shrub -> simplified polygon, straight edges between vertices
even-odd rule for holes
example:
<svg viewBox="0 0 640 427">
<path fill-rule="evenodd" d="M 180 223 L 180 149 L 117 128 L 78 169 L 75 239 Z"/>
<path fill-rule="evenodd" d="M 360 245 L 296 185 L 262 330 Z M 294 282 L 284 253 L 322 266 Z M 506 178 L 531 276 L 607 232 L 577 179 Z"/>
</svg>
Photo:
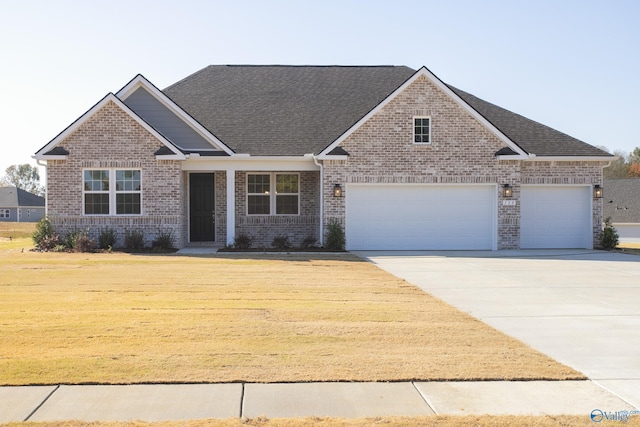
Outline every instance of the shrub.
<svg viewBox="0 0 640 427">
<path fill-rule="evenodd" d="M 132 251 L 141 251 L 144 247 L 144 234 L 142 230 L 136 230 L 132 231 L 126 230 L 124 238 L 125 249 Z"/>
<path fill-rule="evenodd" d="M 75 250 L 79 252 L 92 252 L 95 248 L 95 242 L 92 238 L 91 240 L 88 235 L 84 234 L 83 234 L 78 237 L 77 238 L 75 244 L 76 242 Z"/>
<path fill-rule="evenodd" d="M 308 236 L 302 241 L 301 246 L 301 247 L 306 249 L 315 247 L 317 242 L 317 241 L 316 237 L 312 236 Z"/>
<path fill-rule="evenodd" d="M 41 218 L 36 225 L 36 229 L 32 237 L 33 240 L 36 246 L 39 250 L 50 250 L 57 244 L 59 239 L 47 217 Z M 51 246 L 51 244 L 55 239 L 55 244 Z"/>
<path fill-rule="evenodd" d="M 166 231 L 161 231 L 157 234 L 156 238 L 152 243 L 152 248 L 163 251 L 166 251 L 174 248 L 175 244 L 172 230 L 168 230 Z"/>
<path fill-rule="evenodd" d="M 272 247 L 282 249 L 287 249 L 291 247 L 291 244 L 289 240 L 288 236 L 277 236 L 273 238 L 271 245 Z"/>
<path fill-rule="evenodd" d="M 116 242 L 116 235 L 115 230 L 108 228 L 110 229 L 105 229 L 100 232 L 98 239 L 98 247 L 101 249 L 109 249 L 114 247 Z"/>
<path fill-rule="evenodd" d="M 59 236 L 53 231 L 53 234 L 45 237 L 40 237 L 36 245 L 36 248 L 41 251 L 49 251 L 53 250 L 58 251 L 58 247 L 67 248 L 61 244 Z"/>
<path fill-rule="evenodd" d="M 614 249 L 618 245 L 619 241 L 619 236 L 616 229 L 612 226 L 610 217 L 607 217 L 604 222 L 604 227 L 600 234 L 600 244 L 603 249 Z"/>
<path fill-rule="evenodd" d="M 253 239 L 247 235 L 243 233 L 240 233 L 235 237 L 234 242 L 234 248 L 239 249 L 247 249 L 251 248 L 252 243 Z"/>
<path fill-rule="evenodd" d="M 65 236 L 63 240 L 63 244 L 69 249 L 73 250 L 77 249 L 78 241 L 81 237 L 85 237 L 89 234 L 85 231 L 75 229 L 72 231 L 68 231 Z"/>
<path fill-rule="evenodd" d="M 342 226 L 336 219 L 332 219 L 328 225 L 328 231 L 327 238 L 325 243 L 325 247 L 330 250 L 337 251 L 343 251 L 345 247 L 345 237 L 344 230 Z"/>
</svg>

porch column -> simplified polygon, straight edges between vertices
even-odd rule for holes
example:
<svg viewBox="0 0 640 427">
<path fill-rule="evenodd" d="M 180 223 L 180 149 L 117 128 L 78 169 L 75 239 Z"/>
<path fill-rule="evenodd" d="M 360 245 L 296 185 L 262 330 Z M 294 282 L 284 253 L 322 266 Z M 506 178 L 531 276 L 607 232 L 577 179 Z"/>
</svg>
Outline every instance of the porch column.
<svg viewBox="0 0 640 427">
<path fill-rule="evenodd" d="M 226 211 L 227 215 L 226 220 L 227 231 L 226 236 L 226 241 L 227 245 L 233 245 L 235 240 L 235 170 L 231 169 L 226 170 L 226 198 L 227 202 Z"/>
</svg>

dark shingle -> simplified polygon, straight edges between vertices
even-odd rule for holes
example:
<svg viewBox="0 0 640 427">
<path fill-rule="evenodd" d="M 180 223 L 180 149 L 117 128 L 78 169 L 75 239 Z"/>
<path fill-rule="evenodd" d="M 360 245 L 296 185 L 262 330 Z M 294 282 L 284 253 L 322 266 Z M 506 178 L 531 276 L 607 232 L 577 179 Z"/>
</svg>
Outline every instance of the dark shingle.
<svg viewBox="0 0 640 427">
<path fill-rule="evenodd" d="M 0 187 L 0 206 L 5 207 L 30 206 L 30 207 L 37 206 L 45 207 L 45 198 L 12 186 L 8 187 Z"/>
<path fill-rule="evenodd" d="M 606 152 L 577 139 L 544 125 L 485 101 L 459 89 L 449 86 L 454 92 L 526 152 L 540 156 L 612 156 Z"/>
<path fill-rule="evenodd" d="M 411 68 L 400 66 L 218 66 L 207 67 L 165 89 L 166 94 L 235 152 L 274 156 L 318 153 L 328 146 L 414 74 Z M 546 126 L 482 100 L 466 92 L 450 86 L 454 92 L 526 152 L 542 156 L 610 156 L 606 152 Z"/>
<path fill-rule="evenodd" d="M 415 71 L 407 67 L 382 66 L 372 67 L 308 66 L 210 66 L 165 89 L 164 93 L 200 122 L 223 142 L 239 153 L 249 153 L 253 155 L 300 155 L 320 152 L 409 78 Z"/>
<path fill-rule="evenodd" d="M 640 223 L 640 178 L 628 178 L 626 179 L 605 179 L 603 183 L 603 196 L 604 206 L 603 213 L 605 218 L 610 216 L 613 223 Z"/>
</svg>

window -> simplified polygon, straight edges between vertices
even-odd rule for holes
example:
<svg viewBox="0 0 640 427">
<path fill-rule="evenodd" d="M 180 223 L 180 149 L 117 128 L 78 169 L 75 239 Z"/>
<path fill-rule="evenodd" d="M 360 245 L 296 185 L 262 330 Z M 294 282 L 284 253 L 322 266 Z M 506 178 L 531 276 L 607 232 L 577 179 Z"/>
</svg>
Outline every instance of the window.
<svg viewBox="0 0 640 427">
<path fill-rule="evenodd" d="M 10 210 L 8 209 L 0 209 L 0 218 L 10 218 Z"/>
<path fill-rule="evenodd" d="M 84 170 L 83 177 L 84 215 L 141 215 L 141 170 L 106 170 Z"/>
<path fill-rule="evenodd" d="M 415 117 L 414 120 L 414 143 L 419 144 L 431 144 L 430 131 L 430 117 Z"/>
<path fill-rule="evenodd" d="M 249 174 L 247 178 L 247 211 L 248 215 L 299 215 L 299 174 L 262 173 L 262 174 Z M 275 192 L 271 190 L 275 188 Z"/>
</svg>

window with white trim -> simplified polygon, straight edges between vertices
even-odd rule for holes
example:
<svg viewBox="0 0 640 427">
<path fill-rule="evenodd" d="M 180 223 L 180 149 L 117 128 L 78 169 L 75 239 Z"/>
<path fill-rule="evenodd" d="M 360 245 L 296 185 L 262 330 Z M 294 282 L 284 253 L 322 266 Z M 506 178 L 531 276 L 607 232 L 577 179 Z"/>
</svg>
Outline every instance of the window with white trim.
<svg viewBox="0 0 640 427">
<path fill-rule="evenodd" d="M 299 215 L 299 210 L 300 195 L 299 174 L 281 173 L 257 173 L 257 174 L 247 174 L 247 215 Z"/>
<path fill-rule="evenodd" d="M 0 209 L 0 218 L 10 218 L 10 210 L 8 209 Z"/>
<path fill-rule="evenodd" d="M 141 215 L 141 171 L 137 169 L 91 169 L 83 171 L 83 211 L 85 215 Z"/>
<path fill-rule="evenodd" d="M 414 117 L 414 144 L 431 144 L 431 139 L 430 132 L 431 128 L 430 117 Z"/>
</svg>

